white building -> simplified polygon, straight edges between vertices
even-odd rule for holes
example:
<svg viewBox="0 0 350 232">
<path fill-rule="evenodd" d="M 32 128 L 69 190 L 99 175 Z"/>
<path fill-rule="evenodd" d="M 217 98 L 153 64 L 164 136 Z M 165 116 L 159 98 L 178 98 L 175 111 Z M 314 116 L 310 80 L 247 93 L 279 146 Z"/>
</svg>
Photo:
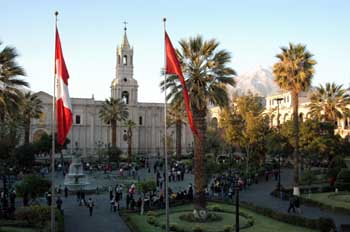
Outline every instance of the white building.
<svg viewBox="0 0 350 232">
<path fill-rule="evenodd" d="M 280 125 L 287 121 L 292 119 L 293 110 L 292 103 L 292 97 L 290 92 L 280 92 L 266 97 L 266 105 L 265 112 L 270 118 L 270 126 L 277 126 L 277 116 L 279 119 Z M 310 95 L 312 91 L 302 92 L 299 95 L 299 106 L 298 110 L 299 116 L 299 121 L 303 121 L 310 118 L 309 108 L 308 106 L 310 103 Z M 338 119 L 336 123 L 335 133 L 337 133 L 342 137 L 346 137 L 344 136 L 350 135 L 350 128 L 349 126 L 350 122 L 350 118 L 344 118 L 342 119 Z M 279 98 L 284 99 L 279 102 L 279 116 L 278 116 L 278 107 L 277 100 L 275 100 Z"/>
<path fill-rule="evenodd" d="M 138 102 L 138 85 L 137 80 L 133 78 L 133 49 L 129 44 L 125 27 L 125 30 L 121 45 L 117 47 L 116 75 L 111 84 L 111 98 L 122 98 L 127 105 L 129 113 L 129 118 L 135 122 L 136 126 L 133 130 L 132 145 L 133 153 L 143 154 L 148 153 L 163 153 L 164 141 L 164 104 L 160 103 L 144 103 Z M 99 112 L 104 101 L 98 101 L 93 98 L 71 98 L 73 113 L 73 125 L 68 137 L 71 142 L 68 146 L 68 150 L 78 148 L 82 150 L 83 155 L 92 155 L 97 154 L 97 149 L 111 145 L 111 128 L 100 119 Z M 38 139 L 44 133 L 51 134 L 52 110 L 52 96 L 44 92 L 38 92 L 37 94 L 43 103 L 43 113 L 39 120 L 32 120 L 31 127 L 31 141 Z M 183 152 L 189 152 L 193 143 L 193 137 L 189 127 L 184 125 L 182 132 L 182 144 Z M 123 138 L 127 130 L 122 121 L 117 123 L 117 146 L 125 152 L 127 149 L 127 143 Z M 175 147 L 175 129 L 171 127 L 167 131 L 167 135 L 172 137 L 172 143 Z M 175 149 L 170 146 L 170 150 Z"/>
</svg>

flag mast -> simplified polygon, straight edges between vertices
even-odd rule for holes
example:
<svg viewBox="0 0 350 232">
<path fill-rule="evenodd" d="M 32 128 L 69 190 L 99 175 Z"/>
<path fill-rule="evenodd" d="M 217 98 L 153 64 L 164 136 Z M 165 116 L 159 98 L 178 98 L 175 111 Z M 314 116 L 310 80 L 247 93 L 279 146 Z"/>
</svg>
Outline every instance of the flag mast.
<svg viewBox="0 0 350 232">
<path fill-rule="evenodd" d="M 166 230 L 164 231 L 168 232 L 169 230 L 169 205 L 168 186 L 168 163 L 167 144 L 167 108 L 166 81 L 166 69 L 167 65 L 166 48 L 165 43 L 164 45 L 164 94 L 164 146 L 165 166 L 165 204 L 166 224 Z M 166 32 L 166 19 L 164 16 L 163 20 L 164 26 L 164 36 Z"/>
<path fill-rule="evenodd" d="M 55 107 L 56 95 L 56 80 L 57 82 L 56 76 L 56 72 L 54 72 L 54 84 L 53 88 L 52 109 L 52 144 L 51 165 L 51 232 L 55 232 L 55 209 L 54 204 L 55 186 L 54 182 L 55 162 L 55 125 L 56 120 L 55 117 L 56 111 Z M 55 32 L 56 34 L 57 27 L 57 23 L 58 11 L 55 11 L 54 16 L 55 14 Z M 55 70 L 57 67 L 57 62 L 55 57 Z"/>
</svg>

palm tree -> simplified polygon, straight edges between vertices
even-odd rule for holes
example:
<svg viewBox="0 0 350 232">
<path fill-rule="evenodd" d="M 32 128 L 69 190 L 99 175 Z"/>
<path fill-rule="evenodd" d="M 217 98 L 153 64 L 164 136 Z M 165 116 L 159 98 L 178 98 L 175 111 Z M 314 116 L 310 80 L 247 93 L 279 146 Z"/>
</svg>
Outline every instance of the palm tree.
<svg viewBox="0 0 350 232">
<path fill-rule="evenodd" d="M 23 119 L 24 125 L 25 143 L 29 143 L 30 127 L 31 119 L 33 118 L 38 119 L 42 113 L 43 108 L 42 103 L 42 102 L 37 96 L 37 95 L 30 93 L 32 92 L 28 92 L 26 93 L 21 95 L 20 107 L 22 112 L 21 112 Z"/>
<path fill-rule="evenodd" d="M 179 42 L 181 48 L 177 52 L 186 81 L 186 85 L 188 89 L 191 102 L 191 107 L 193 114 L 193 119 L 199 133 L 199 138 L 195 137 L 195 152 L 194 156 L 195 166 L 195 211 L 198 216 L 198 212 L 206 211 L 206 205 L 204 187 L 205 187 L 204 166 L 204 161 L 207 123 L 206 121 L 208 104 L 217 105 L 222 107 L 227 106 L 229 101 L 226 90 L 226 84 L 233 86 L 235 83 L 233 79 L 235 71 L 227 66 L 231 59 L 230 54 L 224 50 L 217 50 L 219 44 L 214 38 L 205 42 L 201 36 L 197 36 L 186 40 L 184 39 Z M 176 76 L 170 75 L 167 79 L 166 88 L 170 89 L 168 97 L 171 102 L 183 102 L 182 89 L 180 82 Z"/>
<path fill-rule="evenodd" d="M 274 74 L 276 83 L 278 84 L 280 88 L 291 92 L 293 109 L 293 125 L 295 142 L 293 155 L 294 159 L 294 181 L 295 193 L 298 194 L 299 192 L 299 165 L 300 161 L 299 152 L 299 132 L 298 109 L 298 97 L 300 92 L 305 91 L 309 89 L 314 72 L 314 66 L 316 62 L 313 58 L 312 60 L 313 55 L 308 51 L 306 50 L 306 46 L 299 44 L 295 45 L 290 42 L 289 47 L 282 47 L 281 50 L 283 51 L 275 56 L 280 60 L 273 65 L 273 74 Z"/>
<path fill-rule="evenodd" d="M 18 110 L 17 105 L 19 98 L 20 91 L 19 89 L 23 87 L 29 87 L 28 83 L 17 76 L 24 76 L 25 74 L 23 68 L 19 66 L 15 60 L 18 56 L 15 48 L 7 46 L 0 51 L 0 122 L 3 122 L 7 113 L 12 112 Z M 0 40 L 0 47 L 2 43 Z"/>
<path fill-rule="evenodd" d="M 128 120 L 125 124 L 125 125 L 127 128 L 127 136 L 128 152 L 128 163 L 131 163 L 132 149 L 132 129 L 136 127 L 136 123 L 134 121 L 130 120 Z"/>
<path fill-rule="evenodd" d="M 112 147 L 116 149 L 116 136 L 117 122 L 120 121 L 124 121 L 127 119 L 128 115 L 128 110 L 126 105 L 122 99 L 118 99 L 110 98 L 111 99 L 106 99 L 99 113 L 100 118 L 106 123 L 111 125 L 112 131 Z"/>
<path fill-rule="evenodd" d="M 171 105 L 168 112 L 168 118 L 167 122 L 169 123 L 169 126 L 174 125 L 175 125 L 176 146 L 176 158 L 179 160 L 181 158 L 182 146 L 181 142 L 182 140 L 182 124 L 185 123 L 186 114 L 184 113 L 185 111 L 183 105 L 181 105 L 171 104 Z"/>
<path fill-rule="evenodd" d="M 319 85 L 312 94 L 310 98 L 311 102 L 309 105 L 311 117 L 315 119 L 336 123 L 338 118 L 350 117 L 350 109 L 346 107 L 350 104 L 350 96 L 347 92 L 347 90 L 342 88 L 343 85 L 337 85 L 334 83 L 326 83 L 325 86 Z"/>
</svg>

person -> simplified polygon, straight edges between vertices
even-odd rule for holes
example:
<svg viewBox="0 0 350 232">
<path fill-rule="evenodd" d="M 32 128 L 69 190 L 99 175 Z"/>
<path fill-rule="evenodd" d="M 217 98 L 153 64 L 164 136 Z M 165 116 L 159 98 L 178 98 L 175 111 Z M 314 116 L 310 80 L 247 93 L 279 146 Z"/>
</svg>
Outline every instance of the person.
<svg viewBox="0 0 350 232">
<path fill-rule="evenodd" d="M 60 214 L 63 214 L 62 210 L 62 206 L 63 202 L 61 198 L 60 197 L 59 195 L 56 201 L 56 205 L 57 209 L 62 213 Z"/>
<path fill-rule="evenodd" d="M 110 209 L 111 213 L 113 210 L 115 213 L 115 201 L 113 196 L 112 199 L 110 201 Z"/>
<path fill-rule="evenodd" d="M 291 209 L 292 209 L 294 214 L 295 212 L 295 198 L 293 194 L 289 199 L 289 205 L 288 212 L 289 214 Z"/>
<path fill-rule="evenodd" d="M 68 196 L 68 190 L 67 186 L 65 186 L 64 191 L 65 198 L 69 197 Z"/>
<path fill-rule="evenodd" d="M 87 206 L 89 210 L 89 215 L 92 216 L 94 205 L 95 207 L 94 202 L 90 197 L 88 200 Z"/>
<path fill-rule="evenodd" d="M 298 196 L 295 196 L 295 202 L 294 203 L 296 211 L 298 214 L 301 214 L 300 199 Z"/>
<path fill-rule="evenodd" d="M 51 206 L 52 199 L 51 192 L 48 192 L 46 195 L 47 205 L 50 206 Z"/>
</svg>

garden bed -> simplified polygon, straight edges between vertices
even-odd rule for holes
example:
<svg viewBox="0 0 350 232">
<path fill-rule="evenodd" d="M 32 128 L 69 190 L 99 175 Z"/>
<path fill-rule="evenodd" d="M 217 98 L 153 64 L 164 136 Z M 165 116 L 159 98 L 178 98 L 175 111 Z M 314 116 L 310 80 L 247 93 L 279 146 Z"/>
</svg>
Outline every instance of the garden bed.
<svg viewBox="0 0 350 232">
<path fill-rule="evenodd" d="M 180 231 L 191 232 L 195 229 L 203 229 L 196 231 L 216 232 L 233 231 L 235 220 L 234 206 L 229 204 L 217 203 L 208 203 L 208 209 L 216 212 L 222 216 L 222 221 L 205 223 L 189 223 L 181 220 L 180 218 L 181 214 L 187 213 L 193 209 L 193 205 L 191 204 L 175 207 L 170 209 L 170 228 L 174 231 Z M 270 218 L 271 217 L 264 216 L 255 212 L 241 207 L 240 210 L 240 227 L 247 232 L 268 232 L 281 231 L 285 232 L 304 231 L 306 232 L 319 231 L 312 229 L 293 225 Z M 164 231 L 165 217 L 164 210 L 156 210 L 151 213 L 146 213 L 145 215 L 141 215 L 138 213 L 132 213 L 125 211 L 121 211 L 121 215 L 130 228 L 134 232 L 160 232 Z M 149 217 L 154 217 L 151 223 Z"/>
</svg>

